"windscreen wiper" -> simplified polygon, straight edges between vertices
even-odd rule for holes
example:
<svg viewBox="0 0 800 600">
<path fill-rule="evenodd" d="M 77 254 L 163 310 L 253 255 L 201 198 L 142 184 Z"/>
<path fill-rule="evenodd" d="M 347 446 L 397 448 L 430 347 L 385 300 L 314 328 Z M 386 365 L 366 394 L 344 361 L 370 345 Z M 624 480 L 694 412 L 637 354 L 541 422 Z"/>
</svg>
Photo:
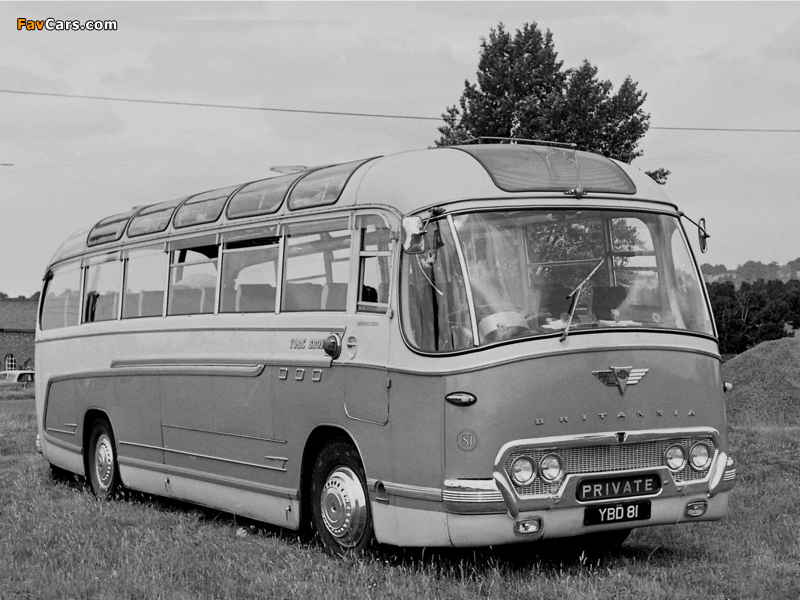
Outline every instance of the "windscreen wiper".
<svg viewBox="0 0 800 600">
<path fill-rule="evenodd" d="M 561 337 L 560 340 L 562 342 L 567 338 L 573 317 L 576 310 L 579 298 L 585 286 L 603 264 L 606 258 L 601 258 L 598 263 L 584 280 L 581 281 L 578 285 L 567 297 L 572 299 L 570 306 L 567 322 Z"/>
</svg>

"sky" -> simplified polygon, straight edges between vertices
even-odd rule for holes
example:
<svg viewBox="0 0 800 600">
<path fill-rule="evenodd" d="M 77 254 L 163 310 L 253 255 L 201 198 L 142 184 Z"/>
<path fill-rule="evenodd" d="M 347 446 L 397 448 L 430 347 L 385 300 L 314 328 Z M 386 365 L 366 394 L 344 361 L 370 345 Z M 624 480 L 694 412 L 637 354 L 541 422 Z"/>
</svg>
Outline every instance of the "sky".
<svg viewBox="0 0 800 600">
<path fill-rule="evenodd" d="M 441 121 L 309 114 L 108 101 L 8 93 L 13 91 L 301 110 L 438 117 L 459 101 L 466 80 L 475 82 L 481 42 L 500 21 L 512 32 L 534 22 L 552 33 L 558 57 L 568 69 L 588 59 L 617 88 L 628 75 L 648 97 L 642 108 L 651 115 L 651 129 L 639 143 L 644 155 L 632 163 L 642 171 L 665 167 L 672 172 L 663 191 L 692 219 L 707 219 L 709 250 L 697 260 L 733 268 L 749 260 L 784 263 L 800 257 L 800 186 L 797 166 L 800 149 L 800 2 L 201 2 L 67 2 L 0 2 L 0 129 L 0 290 L 12 297 L 37 292 L 49 259 L 68 236 L 108 216 L 140 206 L 270 176 L 272 166 L 334 163 L 428 147 L 438 139 Z M 17 31 L 17 19 L 116 20 L 117 31 Z M 749 132 L 678 130 L 668 128 L 778 129 L 798 132 Z"/>
</svg>

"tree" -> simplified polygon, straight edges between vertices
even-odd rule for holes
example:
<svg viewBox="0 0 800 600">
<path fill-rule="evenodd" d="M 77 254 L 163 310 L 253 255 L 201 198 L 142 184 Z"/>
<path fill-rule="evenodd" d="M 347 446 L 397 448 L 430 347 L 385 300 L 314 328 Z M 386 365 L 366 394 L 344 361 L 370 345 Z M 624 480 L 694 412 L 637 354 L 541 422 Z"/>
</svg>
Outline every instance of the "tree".
<svg viewBox="0 0 800 600">
<path fill-rule="evenodd" d="M 777 262 L 773 262 L 766 264 L 759 261 L 754 261 L 750 260 L 736 268 L 736 272 L 739 280 L 743 281 L 754 282 L 761 279 L 765 280 L 769 280 L 778 278 L 778 272 L 780 268 Z"/>
<path fill-rule="evenodd" d="M 643 153 L 636 145 L 649 128 L 650 115 L 641 109 L 647 95 L 636 88 L 637 84 L 628 76 L 615 93 L 611 81 L 597 79 L 597 68 L 585 60 L 579 68 L 562 70 L 563 61 L 558 61 L 551 32 L 542 33 L 535 22 L 511 34 L 506 32 L 502 23 L 490 31 L 489 39 L 482 38 L 476 85 L 467 81 L 458 106 L 448 107 L 442 117 L 446 125 L 439 128 L 442 137 L 435 143 L 440 146 L 459 144 L 471 138 L 484 136 L 555 141 L 576 144 L 578 148 L 597 153 L 628 163 Z M 670 172 L 664 169 L 647 172 L 656 182 L 663 184 Z"/>
<path fill-rule="evenodd" d="M 723 264 L 713 265 L 709 263 L 703 263 L 700 268 L 703 274 L 707 276 L 712 275 L 723 275 L 729 271 Z"/>
<path fill-rule="evenodd" d="M 740 353 L 764 341 L 777 339 L 793 335 L 785 330 L 785 322 L 796 324 L 800 314 L 800 284 L 786 285 L 778 280 L 769 281 L 759 280 L 752 284 L 745 282 L 737 290 L 732 282 L 710 283 L 708 289 L 719 337 L 720 350 L 724 353 Z"/>
<path fill-rule="evenodd" d="M 785 266 L 790 269 L 790 271 L 794 274 L 800 272 L 800 257 L 798 258 L 788 262 Z"/>
</svg>

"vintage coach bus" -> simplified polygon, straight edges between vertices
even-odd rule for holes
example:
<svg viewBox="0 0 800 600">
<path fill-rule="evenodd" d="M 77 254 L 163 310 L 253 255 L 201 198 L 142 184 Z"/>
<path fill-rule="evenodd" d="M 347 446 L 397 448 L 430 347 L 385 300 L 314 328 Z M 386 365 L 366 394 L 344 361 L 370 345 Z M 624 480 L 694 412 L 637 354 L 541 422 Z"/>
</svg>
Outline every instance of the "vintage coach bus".
<svg viewBox="0 0 800 600">
<path fill-rule="evenodd" d="M 481 546 L 580 536 L 618 543 L 635 527 L 722 519 L 736 475 L 728 447 L 720 358 L 709 302 L 677 209 L 651 179 L 626 164 L 552 145 L 479 143 L 409 152 L 287 174 L 158 204 L 103 219 L 64 242 L 46 269 L 36 341 L 38 427 L 42 454 L 53 467 L 85 475 L 97 496 L 109 497 L 119 486 L 206 505 L 295 530 L 309 524 L 330 553 L 364 549 L 372 540 L 404 546 Z"/>
</svg>

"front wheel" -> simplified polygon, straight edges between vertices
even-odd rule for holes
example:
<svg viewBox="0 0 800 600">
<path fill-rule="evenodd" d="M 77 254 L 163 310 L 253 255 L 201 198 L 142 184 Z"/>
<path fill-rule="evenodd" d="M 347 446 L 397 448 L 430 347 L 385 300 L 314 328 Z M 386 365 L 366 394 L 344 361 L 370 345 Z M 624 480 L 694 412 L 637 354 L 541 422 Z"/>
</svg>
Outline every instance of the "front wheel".
<svg viewBox="0 0 800 600">
<path fill-rule="evenodd" d="M 118 490 L 120 483 L 113 433 L 107 421 L 100 419 L 94 423 L 90 440 L 88 456 L 88 477 L 92 491 L 99 499 L 109 499 Z"/>
<path fill-rule="evenodd" d="M 311 484 L 312 524 L 319 539 L 330 555 L 342 555 L 348 552 L 361 552 L 369 546 L 373 538 L 373 529 L 371 512 L 363 467 L 357 452 L 351 444 L 343 440 L 334 440 L 326 445 L 320 452 L 315 462 Z"/>
</svg>

